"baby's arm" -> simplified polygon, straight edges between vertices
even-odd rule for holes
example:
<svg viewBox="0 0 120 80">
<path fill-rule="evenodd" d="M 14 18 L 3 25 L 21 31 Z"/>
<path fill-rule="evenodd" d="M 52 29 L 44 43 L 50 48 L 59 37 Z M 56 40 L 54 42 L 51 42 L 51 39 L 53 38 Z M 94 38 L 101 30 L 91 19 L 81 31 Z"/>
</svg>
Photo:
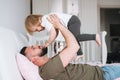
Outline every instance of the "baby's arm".
<svg viewBox="0 0 120 80">
<path fill-rule="evenodd" d="M 50 45 L 56 38 L 58 34 L 59 31 L 53 27 L 51 27 L 50 32 L 49 31 L 50 35 L 48 40 L 45 44 L 44 47 L 46 47 Z"/>
</svg>

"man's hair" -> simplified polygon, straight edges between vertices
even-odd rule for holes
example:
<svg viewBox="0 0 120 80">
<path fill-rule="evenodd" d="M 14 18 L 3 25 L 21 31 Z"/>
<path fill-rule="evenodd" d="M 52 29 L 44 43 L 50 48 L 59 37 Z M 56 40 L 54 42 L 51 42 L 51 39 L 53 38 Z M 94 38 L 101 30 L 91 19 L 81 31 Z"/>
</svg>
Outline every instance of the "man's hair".
<svg viewBox="0 0 120 80">
<path fill-rule="evenodd" d="M 41 52 L 40 56 L 45 56 L 43 55 L 47 54 L 48 48 L 47 47 L 42 49 L 42 54 Z M 26 46 L 22 48 L 20 52 L 21 54 L 25 56 L 25 54 L 26 56 L 25 51 L 27 47 Z"/>
<path fill-rule="evenodd" d="M 25 54 L 26 56 L 25 51 L 27 47 L 26 46 L 22 48 L 20 52 L 21 54 L 25 56 Z"/>
</svg>

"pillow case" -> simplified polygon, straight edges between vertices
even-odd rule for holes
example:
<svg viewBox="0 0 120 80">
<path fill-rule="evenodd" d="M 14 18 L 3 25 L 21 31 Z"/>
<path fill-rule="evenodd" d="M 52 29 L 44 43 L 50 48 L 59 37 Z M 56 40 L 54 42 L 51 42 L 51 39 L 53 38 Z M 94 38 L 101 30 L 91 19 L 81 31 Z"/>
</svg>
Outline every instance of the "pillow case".
<svg viewBox="0 0 120 80">
<path fill-rule="evenodd" d="M 16 59 L 18 66 L 19 70 L 21 74 L 25 80 L 43 80 L 40 76 L 38 70 L 38 66 L 35 65 L 31 62 L 23 55 L 19 53 L 17 54 L 16 55 Z"/>
<path fill-rule="evenodd" d="M 116 80 L 120 80 L 120 78 L 116 78 L 118 79 L 114 79 Z"/>
</svg>

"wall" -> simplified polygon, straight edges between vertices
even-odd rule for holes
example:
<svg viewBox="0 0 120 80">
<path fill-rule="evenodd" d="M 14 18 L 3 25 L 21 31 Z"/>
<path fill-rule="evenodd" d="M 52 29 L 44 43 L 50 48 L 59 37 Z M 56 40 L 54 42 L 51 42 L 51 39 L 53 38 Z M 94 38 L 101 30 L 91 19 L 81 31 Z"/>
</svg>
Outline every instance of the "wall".
<svg viewBox="0 0 120 80">
<path fill-rule="evenodd" d="M 46 14 L 52 12 L 63 12 L 64 11 L 63 6 L 64 5 L 63 0 L 33 0 L 33 14 Z M 59 5 L 60 5 L 60 6 L 59 7 Z"/>
<path fill-rule="evenodd" d="M 35 14 L 45 14 L 49 12 L 50 7 L 49 0 L 32 0 L 33 4 L 32 2 L 33 7 L 32 5 L 33 11 L 32 13 Z"/>
<path fill-rule="evenodd" d="M 79 10 L 81 14 L 82 27 L 81 28 L 82 30 L 80 31 L 87 33 L 96 33 L 97 31 L 97 0 L 89 0 L 91 1 L 87 0 L 80 0 L 81 5 L 80 3 L 81 7 L 80 10 Z"/>
<path fill-rule="evenodd" d="M 80 12 L 79 17 L 80 17 L 82 26 L 81 27 L 81 31 L 82 33 L 86 33 L 95 34 L 100 32 L 99 29 L 97 19 L 98 21 L 97 10 L 97 0 L 79 0 L 80 2 L 80 7 L 79 14 Z M 100 53 L 101 55 L 100 49 L 96 43 L 95 41 L 91 41 L 90 43 L 88 42 L 84 43 L 84 48 L 83 49 L 85 54 L 90 57 L 90 59 L 94 60 L 92 61 L 100 59 Z"/>
<path fill-rule="evenodd" d="M 25 33 L 26 31 L 24 25 L 24 21 L 27 15 L 30 14 L 30 0 L 0 0 L 0 26 L 1 26 L 12 29 L 15 31 Z"/>
</svg>

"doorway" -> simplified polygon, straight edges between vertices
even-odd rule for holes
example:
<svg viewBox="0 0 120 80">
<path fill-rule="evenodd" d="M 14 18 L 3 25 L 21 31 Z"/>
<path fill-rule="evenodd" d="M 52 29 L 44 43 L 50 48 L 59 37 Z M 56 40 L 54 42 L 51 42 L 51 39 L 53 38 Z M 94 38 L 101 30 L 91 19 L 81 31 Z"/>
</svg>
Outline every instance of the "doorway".
<svg viewBox="0 0 120 80">
<path fill-rule="evenodd" d="M 120 53 L 120 8 L 101 8 L 100 11 L 100 23 L 101 21 L 100 26 L 101 30 L 103 30 L 107 31 L 106 41 L 108 50 L 108 55 L 114 53 L 114 55 Z"/>
</svg>

